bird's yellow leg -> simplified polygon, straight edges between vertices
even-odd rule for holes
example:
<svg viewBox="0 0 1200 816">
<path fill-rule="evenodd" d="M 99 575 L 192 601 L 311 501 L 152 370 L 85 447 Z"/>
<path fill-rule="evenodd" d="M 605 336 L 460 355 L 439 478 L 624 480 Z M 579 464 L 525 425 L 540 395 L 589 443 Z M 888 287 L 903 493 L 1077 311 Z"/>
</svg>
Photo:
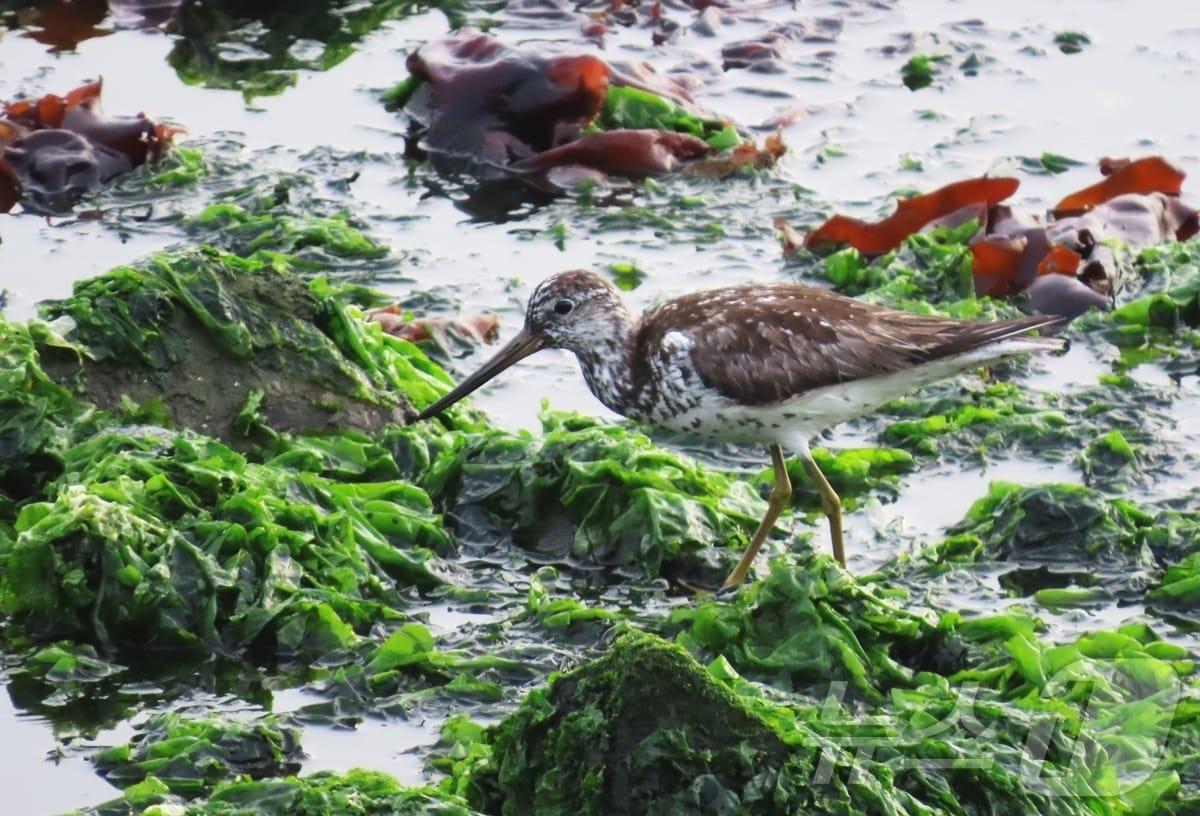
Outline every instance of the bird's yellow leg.
<svg viewBox="0 0 1200 816">
<path fill-rule="evenodd" d="M 789 504 L 792 494 L 792 486 L 787 472 L 782 449 L 778 444 L 773 443 L 769 445 L 775 479 L 767 510 L 753 536 L 749 545 L 736 566 L 723 583 L 721 590 L 729 589 L 740 585 L 745 579 L 759 550 L 776 523 L 782 511 Z"/>
<path fill-rule="evenodd" d="M 824 512 L 828 519 L 832 542 L 833 556 L 844 569 L 846 565 L 844 549 L 842 525 L 842 508 L 840 498 L 831 486 L 807 450 L 802 453 L 802 461 L 806 472 L 810 479 L 816 486 L 820 495 Z"/>
</svg>

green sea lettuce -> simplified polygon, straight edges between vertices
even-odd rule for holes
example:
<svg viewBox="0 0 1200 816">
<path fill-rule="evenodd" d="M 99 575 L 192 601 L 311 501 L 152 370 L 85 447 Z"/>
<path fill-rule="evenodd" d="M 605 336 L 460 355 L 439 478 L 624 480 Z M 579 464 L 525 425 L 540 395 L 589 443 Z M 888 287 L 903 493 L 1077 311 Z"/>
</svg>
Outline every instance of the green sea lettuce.
<svg viewBox="0 0 1200 816">
<path fill-rule="evenodd" d="M 962 552 L 958 546 L 973 538 L 989 557 L 1003 559 L 1034 551 L 1046 551 L 1063 542 L 1071 549 L 1095 558 L 1110 552 L 1140 548 L 1137 534 L 1151 519 L 1135 505 L 1125 500 L 1108 501 L 1095 491 L 1074 484 L 1055 484 L 1028 486 L 1006 482 L 992 482 L 987 495 L 972 505 L 963 521 L 951 528 L 952 540 L 942 547 L 947 554 Z"/>
<path fill-rule="evenodd" d="M 236 202 L 220 202 L 210 205 L 187 221 L 188 227 L 205 234 L 215 232 L 225 246 L 238 255 L 248 256 L 259 250 L 287 253 L 296 264 L 296 256 L 308 250 L 321 253 L 312 263 L 317 263 L 323 268 L 331 268 L 336 261 L 350 259 L 377 259 L 388 255 L 388 249 L 354 226 L 347 214 L 341 213 L 328 217 L 286 215 L 271 209 L 249 209 Z"/>
<path fill-rule="evenodd" d="M 509 530 L 516 541 L 586 562 L 610 565 L 637 564 L 649 575 L 684 567 L 702 551 L 744 544 L 765 506 L 749 484 L 654 445 L 649 438 L 628 426 L 608 424 L 574 413 L 546 411 L 542 416 L 542 433 L 538 436 L 494 430 L 447 430 L 438 437 L 421 428 L 393 430 L 385 439 L 415 482 L 427 490 L 444 512 L 460 520 L 460 534 L 470 531 L 466 524 Z M 713 578 L 726 567 L 720 561 L 711 568 Z"/>
<path fill-rule="evenodd" d="M 16 539 L 0 561 L 0 605 L 34 637 L 75 637 L 109 648 L 172 648 L 238 654 L 256 646 L 280 655 L 314 656 L 349 647 L 375 622 L 402 617 L 400 591 L 407 586 L 433 586 L 440 582 L 434 552 L 450 544 L 425 492 L 403 481 L 339 483 L 311 473 L 255 464 L 216 440 L 152 427 L 107 429 L 64 453 L 65 474 L 47 490 L 48 500 L 24 505 L 15 523 Z"/>
<path fill-rule="evenodd" d="M 1074 461 L 1085 485 L 1114 492 L 1176 470 L 1186 456 L 1177 434 L 1171 407 L 1174 394 L 1170 388 L 1110 375 L 1098 384 L 1067 393 L 1023 388 L 1011 381 L 986 381 L 966 378 L 935 384 L 880 407 L 880 441 L 919 454 L 962 460 L 989 461 L 1013 452 L 1051 462 Z"/>
<path fill-rule="evenodd" d="M 990 450 L 1007 450 L 1019 444 L 1024 449 L 1058 452 L 1067 443 L 1074 443 L 1076 434 L 1075 425 L 1062 410 L 1048 400 L 1040 401 L 1011 382 L 1003 381 L 965 386 L 957 383 L 923 389 L 920 393 L 895 400 L 879 409 L 884 416 L 900 418 L 886 425 L 880 433 L 881 441 L 929 455 L 945 450 L 956 455 L 978 454 Z"/>
<path fill-rule="evenodd" d="M 1147 362 L 1159 363 L 1171 374 L 1184 375 L 1195 373 L 1200 360 L 1197 353 L 1200 348 L 1200 240 L 1193 239 L 1185 242 L 1172 242 L 1143 249 L 1133 258 L 1130 283 L 1120 294 L 1119 307 L 1106 315 L 1086 315 L 1072 331 L 1081 334 L 1096 334 L 1118 348 L 1117 369 L 1128 370 Z"/>
<path fill-rule="evenodd" d="M 915 668 L 953 670 L 962 647 L 956 647 L 934 613 L 918 614 L 889 598 L 890 588 L 858 582 L 826 556 L 818 556 L 812 563 L 798 567 L 776 562 L 765 579 L 750 585 L 731 600 L 712 600 L 672 612 L 669 627 L 680 630 L 676 640 L 697 655 L 725 657 L 741 674 L 782 688 L 824 691 L 831 680 L 844 680 L 866 698 L 879 702 L 889 687 L 910 682 Z"/>
<path fill-rule="evenodd" d="M 916 467 L 916 459 L 907 451 L 895 448 L 852 448 L 833 450 L 826 448 L 814 448 L 811 452 L 814 461 L 842 500 L 845 507 L 853 508 L 860 497 L 893 491 L 898 487 L 900 475 L 912 472 Z M 791 457 L 786 463 L 793 490 L 792 505 L 811 511 L 819 511 L 822 507 L 820 495 L 798 457 Z M 754 479 L 763 491 L 769 491 L 774 479 L 773 470 L 767 468 Z"/>
<path fill-rule="evenodd" d="M 742 139 L 735 128 L 727 122 L 714 118 L 706 118 L 689 111 L 679 104 L 648 90 L 615 84 L 608 89 L 602 109 L 590 126 L 597 130 L 655 129 L 687 134 L 702 139 L 718 150 L 736 146 Z"/>
<path fill-rule="evenodd" d="M 60 470 L 59 459 L 74 437 L 77 425 L 90 416 L 90 407 L 79 403 L 72 392 L 49 377 L 41 366 L 39 348 L 52 347 L 65 356 L 78 358 L 85 352 L 65 338 L 52 326 L 37 321 L 25 324 L 11 323 L 0 317 L 0 470 L 0 517 L 11 523 L 17 502 L 34 497 L 43 482 L 58 475 Z"/>
</svg>

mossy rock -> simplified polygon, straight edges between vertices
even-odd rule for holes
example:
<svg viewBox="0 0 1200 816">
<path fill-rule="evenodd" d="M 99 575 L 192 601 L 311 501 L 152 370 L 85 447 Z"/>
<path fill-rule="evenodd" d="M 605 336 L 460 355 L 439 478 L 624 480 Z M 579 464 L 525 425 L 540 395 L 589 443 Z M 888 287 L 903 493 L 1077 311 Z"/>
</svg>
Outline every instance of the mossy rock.
<svg viewBox="0 0 1200 816">
<path fill-rule="evenodd" d="M 633 633 L 622 636 L 604 656 L 558 678 L 549 688 L 533 692 L 518 711 L 498 727 L 491 766 L 472 781 L 482 810 L 512 816 L 519 814 L 639 814 L 738 813 L 770 794 L 790 752 L 777 733 L 703 670 L 683 649 L 655 637 Z"/>
<path fill-rule="evenodd" d="M 416 414 L 404 394 L 372 381 L 370 374 L 349 358 L 333 336 L 336 317 L 327 301 L 315 295 L 309 282 L 291 271 L 284 256 L 265 254 L 242 258 L 207 247 L 178 253 L 158 254 L 139 268 L 123 267 L 77 284 L 71 298 L 42 305 L 47 319 L 68 318 L 73 326 L 65 335 L 82 348 L 83 355 L 61 349 L 43 348 L 43 366 L 54 380 L 77 389 L 85 399 L 108 411 L 157 400 L 170 423 L 231 442 L 245 439 L 245 408 L 253 402 L 257 407 L 255 420 L 281 432 L 356 430 L 373 433 L 389 423 L 402 423 Z"/>
<path fill-rule="evenodd" d="M 974 685 L 965 700 L 946 680 L 930 673 L 921 676 L 928 684 L 906 691 L 894 690 L 886 706 L 867 710 L 777 696 L 744 680 L 721 658 L 705 670 L 680 647 L 647 634 L 627 632 L 601 657 L 554 679 L 549 687 L 531 693 L 516 712 L 490 731 L 470 750 L 480 759 L 452 781 L 480 812 L 505 816 L 766 816 L 870 814 L 874 816 L 970 816 L 1017 813 L 1069 816 L 1145 812 L 1178 789 L 1178 778 L 1171 772 L 1155 775 L 1141 791 L 1123 798 L 1087 764 L 1072 760 L 1074 739 L 1056 731 L 1036 781 L 1027 777 L 1027 740 L 1039 702 L 1028 697 L 1016 705 Z M 959 719 L 964 703 L 975 716 Z M 1089 752 L 1101 745 L 1087 736 Z M 1050 707 L 1062 714 L 1061 700 Z"/>
</svg>

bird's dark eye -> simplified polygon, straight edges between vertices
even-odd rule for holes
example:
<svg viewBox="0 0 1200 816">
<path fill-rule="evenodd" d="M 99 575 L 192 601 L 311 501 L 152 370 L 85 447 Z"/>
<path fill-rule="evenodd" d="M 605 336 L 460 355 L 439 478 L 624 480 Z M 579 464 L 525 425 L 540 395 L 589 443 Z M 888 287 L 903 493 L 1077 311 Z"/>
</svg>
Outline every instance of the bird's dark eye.
<svg viewBox="0 0 1200 816">
<path fill-rule="evenodd" d="M 560 315 L 566 315 L 572 310 L 573 304 L 568 300 L 558 300 L 553 308 L 555 312 Z"/>
</svg>

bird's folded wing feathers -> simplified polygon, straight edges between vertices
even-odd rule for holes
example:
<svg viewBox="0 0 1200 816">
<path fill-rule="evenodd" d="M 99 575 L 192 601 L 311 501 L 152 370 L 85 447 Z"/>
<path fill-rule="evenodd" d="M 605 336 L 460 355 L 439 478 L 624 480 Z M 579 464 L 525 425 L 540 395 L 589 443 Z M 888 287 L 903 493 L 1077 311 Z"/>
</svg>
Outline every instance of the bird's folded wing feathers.
<svg viewBox="0 0 1200 816">
<path fill-rule="evenodd" d="M 643 342 L 653 342 L 671 331 L 685 331 L 690 341 L 690 360 L 704 384 L 727 398 L 746 404 L 765 404 L 785 400 L 816 388 L 884 374 L 974 350 L 1055 322 L 1058 318 L 1037 316 L 1004 321 L 963 321 L 894 311 L 823 290 L 787 285 L 772 287 L 733 287 L 677 299 L 653 311 L 657 337 L 642 337 Z"/>
</svg>

